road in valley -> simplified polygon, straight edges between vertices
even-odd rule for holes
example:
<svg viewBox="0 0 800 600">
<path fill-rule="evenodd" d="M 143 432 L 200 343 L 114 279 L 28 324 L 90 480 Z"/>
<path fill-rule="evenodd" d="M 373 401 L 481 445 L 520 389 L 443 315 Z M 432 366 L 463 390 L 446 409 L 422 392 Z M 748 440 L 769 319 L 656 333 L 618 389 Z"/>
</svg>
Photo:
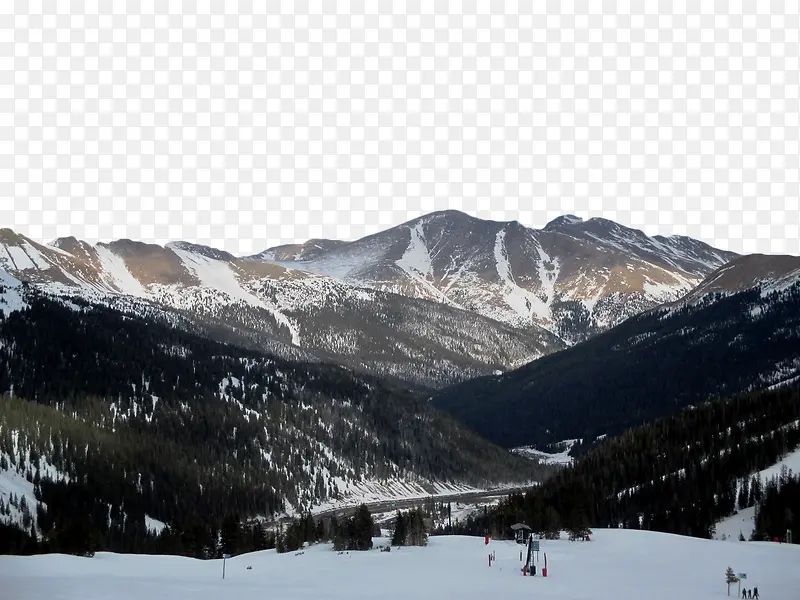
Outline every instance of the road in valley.
<svg viewBox="0 0 800 600">
<path fill-rule="evenodd" d="M 365 503 L 371 514 L 380 514 L 400 510 L 406 510 L 422 504 L 426 501 L 433 501 L 438 503 L 449 502 L 458 502 L 466 504 L 475 504 L 503 497 L 516 493 L 523 493 L 535 487 L 535 486 L 522 487 L 494 490 L 466 492 L 443 495 L 435 495 L 370 502 Z M 315 518 L 348 517 L 354 514 L 361 503 L 354 504 L 314 513 Z"/>
</svg>

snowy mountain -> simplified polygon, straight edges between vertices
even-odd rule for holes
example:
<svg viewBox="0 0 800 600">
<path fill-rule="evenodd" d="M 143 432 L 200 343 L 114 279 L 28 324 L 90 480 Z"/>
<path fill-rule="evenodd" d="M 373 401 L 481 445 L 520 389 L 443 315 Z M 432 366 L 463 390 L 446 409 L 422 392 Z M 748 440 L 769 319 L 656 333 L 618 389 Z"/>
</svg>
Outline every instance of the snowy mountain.
<svg viewBox="0 0 800 600">
<path fill-rule="evenodd" d="M 335 361 L 348 366 L 426 386 L 439 387 L 473 377 L 509 370 L 586 338 L 644 310 L 677 299 L 700 283 L 704 276 L 736 256 L 689 238 L 649 236 L 602 219 L 582 220 L 573 216 L 560 217 L 538 231 L 513 222 L 482 221 L 455 210 L 433 213 L 358 241 L 312 240 L 304 244 L 273 248 L 256 256 L 240 258 L 223 251 L 186 242 L 171 242 L 164 247 L 128 240 L 91 245 L 69 236 L 45 246 L 7 229 L 0 230 L 0 271 L 47 294 L 78 298 L 140 313 L 172 313 L 172 320 L 223 339 L 265 348 L 293 359 Z"/>
<path fill-rule="evenodd" d="M 440 390 L 433 397 L 433 402 L 488 439 L 505 447 L 548 444 L 572 438 L 595 439 L 603 434 L 614 435 L 622 430 L 713 398 L 767 387 L 800 377 L 800 270 L 793 269 L 800 259 L 754 257 L 742 259 L 712 274 L 697 288 L 707 292 L 642 313 L 578 345 L 540 359 L 508 373 L 478 378 Z M 773 277 L 754 277 L 753 272 L 773 273 Z"/>
<path fill-rule="evenodd" d="M 335 278 L 259 261 L 237 258 L 226 252 L 184 242 L 170 243 L 165 247 L 126 240 L 93 246 L 73 238 L 58 239 L 47 247 L 7 229 L 0 231 L 0 268 L 10 280 L 26 282 L 48 295 L 75 297 L 141 313 L 172 311 L 175 322 L 192 322 L 195 329 L 213 330 L 218 337 L 277 352 L 286 357 L 339 362 L 349 366 L 426 385 L 437 386 L 516 366 L 563 347 L 562 341 L 549 332 L 535 327 L 521 330 L 453 306 L 356 286 Z"/>
<path fill-rule="evenodd" d="M 610 327 L 643 310 L 680 297 L 700 283 L 705 276 L 737 256 L 687 237 L 652 237 L 598 217 L 586 221 L 571 215 L 560 217 L 538 231 L 515 222 L 497 222 L 478 219 L 454 210 L 432 213 L 380 233 L 351 242 L 320 240 L 268 249 L 251 259 L 278 266 L 329 276 L 351 283 L 462 308 L 519 328 L 543 327 L 570 342 L 580 341 L 595 332 Z"/>
</svg>

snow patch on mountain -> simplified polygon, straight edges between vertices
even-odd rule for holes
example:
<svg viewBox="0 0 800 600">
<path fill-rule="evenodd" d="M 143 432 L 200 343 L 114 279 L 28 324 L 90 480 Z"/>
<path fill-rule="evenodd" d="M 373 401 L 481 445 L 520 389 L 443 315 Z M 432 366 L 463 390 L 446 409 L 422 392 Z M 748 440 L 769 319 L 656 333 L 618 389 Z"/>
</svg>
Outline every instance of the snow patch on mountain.
<svg viewBox="0 0 800 600">
<path fill-rule="evenodd" d="M 800 282 L 800 268 L 781 277 L 776 278 L 776 279 L 764 282 L 761 289 L 761 295 L 763 299 L 773 293 L 779 293 L 787 290 Z"/>
<path fill-rule="evenodd" d="M 505 241 L 507 231 L 503 229 L 497 233 L 494 248 L 494 257 L 501 288 L 502 298 L 506 305 L 511 308 L 514 313 L 524 321 L 529 321 L 534 313 L 544 321 L 548 321 L 550 317 L 549 305 L 532 292 L 519 286 L 514 278 L 509 260 L 508 252 Z"/>
<path fill-rule="evenodd" d="M 12 264 L 15 269 L 19 270 L 38 269 L 38 265 L 33 261 L 22 247 L 18 246 L 6 246 L 6 250 L 8 254 Z"/>
<path fill-rule="evenodd" d="M 183 263 L 197 278 L 201 282 L 201 286 L 217 294 L 221 292 L 234 300 L 238 300 L 248 305 L 265 309 L 275 319 L 278 324 L 287 328 L 290 333 L 293 345 L 300 346 L 300 338 L 297 326 L 283 313 L 270 303 L 266 302 L 245 289 L 238 279 L 228 263 L 190 252 L 173 245 L 170 249 L 181 259 Z"/>
<path fill-rule="evenodd" d="M 26 470 L 36 473 L 38 467 L 41 477 L 47 477 L 55 481 L 70 481 L 70 477 L 59 471 L 43 456 L 39 456 L 38 463 L 34 464 L 30 459 L 30 454 L 20 446 L 19 431 L 11 430 L 11 454 L 0 452 L 0 464 L 4 464 L 8 467 L 0 470 L 0 498 L 5 506 L 10 507 L 10 515 L 0 515 L 0 520 L 7 523 L 23 523 L 26 512 L 32 525 L 38 529 L 37 516 L 37 507 L 47 508 L 46 504 L 40 502 L 36 499 L 34 491 L 35 487 L 33 482 L 26 477 Z M 22 468 L 23 458 L 26 469 Z M 27 510 L 22 508 L 27 505 Z"/>
<path fill-rule="evenodd" d="M 410 274 L 425 279 L 431 277 L 432 271 L 432 261 L 426 243 L 424 234 L 421 223 L 417 223 L 413 228 L 409 226 L 410 236 L 409 244 L 402 258 L 396 261 L 397 265 Z"/>
<path fill-rule="evenodd" d="M 562 450 L 557 453 L 550 453 L 542 451 L 530 446 L 515 448 L 511 451 L 517 454 L 536 460 L 542 464 L 550 464 L 566 466 L 572 464 L 574 459 L 570 454 L 573 447 L 579 440 L 573 439 L 564 441 L 554 445 Z"/>
<path fill-rule="evenodd" d="M 203 287 L 220 291 L 233 299 L 237 299 L 254 306 L 259 306 L 263 304 L 259 299 L 244 290 L 227 263 L 213 259 L 172 246 L 170 250 L 179 256 L 183 263 L 197 278 Z"/>
<path fill-rule="evenodd" d="M 0 469 L 0 498 L 5 506 L 10 507 L 10 515 L 4 515 L 0 512 L 0 521 L 10 524 L 23 522 L 22 498 L 24 498 L 30 520 L 36 527 L 37 509 L 40 503 L 36 499 L 34 493 L 34 485 L 21 474 L 12 468 L 4 470 Z M 0 456 L 13 465 L 10 458 L 7 454 L 3 453 Z"/>
<path fill-rule="evenodd" d="M 7 317 L 12 313 L 20 310 L 24 310 L 28 305 L 21 292 L 21 282 L 0 268 L 0 313 L 2 313 Z"/>
<path fill-rule="evenodd" d="M 95 249 L 100 260 L 102 269 L 101 274 L 107 281 L 121 292 L 128 295 L 141 298 L 147 297 L 148 293 L 139 281 L 133 276 L 122 258 L 115 254 L 108 248 L 99 244 Z"/>
<path fill-rule="evenodd" d="M 649 278 L 645 278 L 643 285 L 643 289 L 646 296 L 657 303 L 663 303 L 677 300 L 682 296 L 690 291 L 700 280 L 699 278 L 691 282 L 687 279 L 677 277 L 671 273 L 668 277 L 676 279 L 674 283 L 655 282 Z"/>
<path fill-rule="evenodd" d="M 540 243 L 537 242 L 537 251 L 539 256 L 538 267 L 538 273 L 540 281 L 540 290 L 543 296 L 540 310 L 537 314 L 542 320 L 548 320 L 551 314 L 551 309 L 552 303 L 555 297 L 555 284 L 560 273 L 560 266 L 557 259 L 547 254 Z"/>
<path fill-rule="evenodd" d="M 417 222 L 414 227 L 409 227 L 410 237 L 408 246 L 402 257 L 394 262 L 415 282 L 418 283 L 425 292 L 439 302 L 449 305 L 453 305 L 452 301 L 432 283 L 433 269 L 431 257 L 427 245 L 421 222 Z"/>
</svg>

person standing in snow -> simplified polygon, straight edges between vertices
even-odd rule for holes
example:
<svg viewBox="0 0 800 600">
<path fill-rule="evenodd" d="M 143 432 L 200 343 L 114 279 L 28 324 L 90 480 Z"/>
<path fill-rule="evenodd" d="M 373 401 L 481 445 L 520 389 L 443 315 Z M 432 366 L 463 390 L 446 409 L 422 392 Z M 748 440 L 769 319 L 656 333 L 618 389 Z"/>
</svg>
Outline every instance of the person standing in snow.
<svg viewBox="0 0 800 600">
<path fill-rule="evenodd" d="M 759 600 L 759 596 L 758 589 L 756 586 L 753 590 L 753 599 L 755 600 Z"/>
<path fill-rule="evenodd" d="M 745 587 L 742 591 L 742 600 L 746 600 L 747 598 L 747 590 Z"/>
<path fill-rule="evenodd" d="M 751 588 L 749 591 L 748 589 L 748 600 L 752 600 L 753 596 L 753 593 Z"/>
</svg>

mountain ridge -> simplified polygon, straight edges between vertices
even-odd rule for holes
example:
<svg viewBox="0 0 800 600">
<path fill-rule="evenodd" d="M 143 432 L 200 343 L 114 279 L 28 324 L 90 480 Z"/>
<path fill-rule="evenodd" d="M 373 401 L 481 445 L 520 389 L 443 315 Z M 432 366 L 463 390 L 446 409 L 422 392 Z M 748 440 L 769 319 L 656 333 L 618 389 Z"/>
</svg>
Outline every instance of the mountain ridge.
<svg viewBox="0 0 800 600">
<path fill-rule="evenodd" d="M 351 242 L 274 247 L 247 258 L 334 277 L 363 286 L 431 300 L 470 310 L 519 328 L 539 326 L 574 344 L 645 309 L 676 299 L 691 290 L 709 273 L 738 255 L 684 236 L 653 237 L 602 218 L 584 220 L 569 214 L 558 217 L 539 230 L 526 227 L 517 221 L 492 221 L 479 219 L 457 210 L 435 212 Z"/>
<path fill-rule="evenodd" d="M 162 246 L 125 239 L 92 246 L 73 237 L 56 239 L 50 248 L 6 229 L 0 235 L 0 269 L 50 295 L 83 298 L 117 305 L 124 296 L 129 304 L 154 305 L 202 321 L 212 321 L 244 339 L 300 349 L 326 361 L 332 360 L 427 385 L 442 385 L 474 375 L 506 369 L 563 346 L 556 336 L 544 330 L 521 331 L 482 316 L 420 298 L 409 298 L 388 292 L 360 287 L 329 277 L 260 261 L 242 259 L 210 247 L 179 241 Z"/>
</svg>

